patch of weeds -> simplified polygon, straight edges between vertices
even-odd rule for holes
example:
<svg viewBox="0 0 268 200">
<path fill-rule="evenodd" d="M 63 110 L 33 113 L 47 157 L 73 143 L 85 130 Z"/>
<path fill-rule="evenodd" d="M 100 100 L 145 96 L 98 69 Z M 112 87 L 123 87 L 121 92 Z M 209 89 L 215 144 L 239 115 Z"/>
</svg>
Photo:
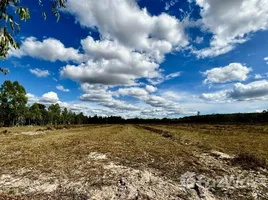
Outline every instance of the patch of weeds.
<svg viewBox="0 0 268 200">
<path fill-rule="evenodd" d="M 254 154 L 246 152 L 240 152 L 232 161 L 232 163 L 235 165 L 240 165 L 243 169 L 250 170 L 250 169 L 257 170 L 259 168 L 267 168 L 267 163 L 265 158 L 262 158 Z"/>
<path fill-rule="evenodd" d="M 45 129 L 37 129 L 36 132 L 41 132 L 47 130 Z"/>
<path fill-rule="evenodd" d="M 49 126 L 45 129 L 48 130 L 53 131 L 55 129 L 51 126 Z"/>
<path fill-rule="evenodd" d="M 173 135 L 170 133 L 166 131 L 158 129 L 152 127 L 144 126 L 139 125 L 139 127 L 140 127 L 146 130 L 159 134 L 166 138 L 173 138 Z"/>
<path fill-rule="evenodd" d="M 7 130 L 4 130 L 0 133 L 2 134 L 6 134 L 11 132 Z"/>
</svg>

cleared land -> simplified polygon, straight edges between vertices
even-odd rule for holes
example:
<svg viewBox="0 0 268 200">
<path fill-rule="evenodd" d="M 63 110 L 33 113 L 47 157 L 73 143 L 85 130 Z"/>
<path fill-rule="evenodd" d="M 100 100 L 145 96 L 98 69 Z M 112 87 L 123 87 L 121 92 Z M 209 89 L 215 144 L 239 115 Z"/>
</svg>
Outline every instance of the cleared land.
<svg viewBox="0 0 268 200">
<path fill-rule="evenodd" d="M 245 125 L 241 126 L 219 125 L 93 125 L 82 127 L 76 127 L 68 129 L 54 129 L 42 127 L 28 127 L 0 128 L 0 199 L 82 199 L 164 199 L 268 199 L 267 172 L 265 162 L 268 158 L 268 126 L 255 126 Z"/>
</svg>

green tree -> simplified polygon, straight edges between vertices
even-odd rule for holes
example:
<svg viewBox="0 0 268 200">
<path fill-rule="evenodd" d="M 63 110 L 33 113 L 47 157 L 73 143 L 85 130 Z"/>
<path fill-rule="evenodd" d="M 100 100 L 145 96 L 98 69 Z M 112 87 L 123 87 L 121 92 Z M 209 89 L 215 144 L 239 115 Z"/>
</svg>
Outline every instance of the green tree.
<svg viewBox="0 0 268 200">
<path fill-rule="evenodd" d="M 68 124 L 75 124 L 75 113 L 73 113 L 70 109 L 68 112 Z"/>
<path fill-rule="evenodd" d="M 69 115 L 68 110 L 69 109 L 65 108 L 64 109 L 62 112 L 62 123 L 65 124 L 69 124 Z"/>
<path fill-rule="evenodd" d="M 1 0 L 0 3 L 0 22 L 1 26 L 0 31 L 0 58 L 4 59 L 7 57 L 10 47 L 12 47 L 16 49 L 20 47 L 19 43 L 12 37 L 20 31 L 20 27 L 19 23 L 15 20 L 17 16 L 20 20 L 26 21 L 30 19 L 30 12 L 28 8 L 23 5 L 20 1 L 21 0 Z M 50 0 L 53 14 L 57 17 L 57 21 L 58 21 L 60 17 L 59 10 L 61 8 L 65 8 L 66 6 L 66 0 Z M 4 74 L 8 73 L 8 69 L 4 69 L 0 67 L 0 72 L 3 72 Z M 43 7 L 42 0 L 36 0 L 36 2 L 41 6 L 39 7 Z M 46 20 L 46 13 L 42 11 L 42 15 Z"/>
<path fill-rule="evenodd" d="M 34 125 L 41 125 L 42 121 L 42 113 L 41 111 L 38 103 L 34 103 L 29 109 L 30 115 L 31 123 L 34 123 Z"/>
<path fill-rule="evenodd" d="M 49 117 L 50 121 L 50 123 L 56 125 L 60 123 L 61 119 L 61 109 L 59 105 L 60 104 L 51 104 L 48 108 Z"/>
<path fill-rule="evenodd" d="M 49 115 L 48 110 L 47 110 L 45 105 L 39 103 L 38 105 L 41 113 L 42 114 L 42 118 L 41 125 L 45 125 L 49 123 Z"/>
<path fill-rule="evenodd" d="M 13 82 L 9 81 L 5 81 L 1 87 L 0 90 L 0 108 L 2 117 L 2 121 L 4 125 L 8 126 L 13 125 L 17 125 L 24 124 L 26 116 L 27 107 L 26 106 L 28 99 L 26 95 L 26 92 L 23 86 L 20 85 L 18 81 Z"/>
</svg>

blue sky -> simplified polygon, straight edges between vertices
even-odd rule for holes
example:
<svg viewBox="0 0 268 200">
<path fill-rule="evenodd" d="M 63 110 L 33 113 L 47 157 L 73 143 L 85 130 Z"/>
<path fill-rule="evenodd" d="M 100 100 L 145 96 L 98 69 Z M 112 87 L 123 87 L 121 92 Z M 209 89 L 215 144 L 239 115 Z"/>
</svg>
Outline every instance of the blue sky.
<svg viewBox="0 0 268 200">
<path fill-rule="evenodd" d="M 46 104 L 57 103 L 74 111 L 92 115 L 120 115 L 124 117 L 177 117 L 189 115 L 194 115 L 199 111 L 203 114 L 213 113 L 256 112 L 267 109 L 268 91 L 268 8 L 266 0 L 238 0 L 234 1 L 210 0 L 67 0 L 67 9 L 61 12 L 61 20 L 57 23 L 55 18 L 50 12 L 50 4 L 45 4 L 43 10 L 48 13 L 47 21 L 43 20 L 40 13 L 41 9 L 38 5 L 38 1 L 23 0 L 22 3 L 29 6 L 31 18 L 28 22 L 21 22 L 21 32 L 15 36 L 22 46 L 19 50 L 10 50 L 8 58 L 0 64 L 10 69 L 10 73 L 6 76 L 0 76 L 0 83 L 7 79 L 12 80 L 18 80 L 27 90 L 29 103 L 38 102 Z"/>
</svg>

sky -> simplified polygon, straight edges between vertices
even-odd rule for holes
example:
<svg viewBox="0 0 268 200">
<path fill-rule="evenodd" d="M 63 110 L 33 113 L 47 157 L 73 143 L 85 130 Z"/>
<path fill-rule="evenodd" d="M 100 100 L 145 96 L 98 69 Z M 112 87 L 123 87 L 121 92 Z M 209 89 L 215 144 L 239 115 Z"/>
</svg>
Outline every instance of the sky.
<svg viewBox="0 0 268 200">
<path fill-rule="evenodd" d="M 109 116 L 113 115 L 125 117 L 161 118 L 165 117 L 172 118 L 192 115 L 196 115 L 198 111 L 202 114 L 220 113 L 259 112 L 268 108 L 268 0 L 123 0 L 68 0 L 66 9 L 61 11 L 61 17 L 58 23 L 50 11 L 49 1 L 44 2 L 44 7 L 38 6 L 38 1 L 28 0 L 21 0 L 22 4 L 29 7 L 31 18 L 28 22 L 21 22 L 21 32 L 14 36 L 21 45 L 21 49 L 11 49 L 7 59 L 1 62 L 1 66 L 9 68 L 10 72 L 7 76 L 0 76 L 0 85 L 6 80 L 19 81 L 26 89 L 29 103 L 38 102 L 48 105 L 58 102 L 62 108 L 66 108 L 89 115 Z M 48 12 L 46 21 L 41 16 L 42 10 Z"/>
</svg>

